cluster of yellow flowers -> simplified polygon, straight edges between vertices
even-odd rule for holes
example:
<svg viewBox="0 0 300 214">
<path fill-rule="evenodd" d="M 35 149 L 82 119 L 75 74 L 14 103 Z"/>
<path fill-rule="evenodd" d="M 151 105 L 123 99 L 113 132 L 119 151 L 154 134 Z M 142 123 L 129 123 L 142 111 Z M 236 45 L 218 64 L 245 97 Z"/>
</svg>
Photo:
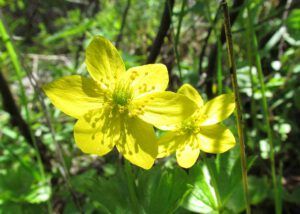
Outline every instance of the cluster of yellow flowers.
<svg viewBox="0 0 300 214">
<path fill-rule="evenodd" d="M 219 123 L 234 112 L 235 103 L 233 94 L 223 94 L 204 104 L 200 95 L 191 85 L 185 84 L 175 93 L 166 90 L 169 80 L 167 68 L 162 64 L 150 64 L 131 68 L 126 71 L 123 61 L 115 47 L 107 39 L 97 35 L 87 47 L 85 64 L 92 78 L 88 78 L 77 75 L 67 76 L 45 85 L 43 89 L 54 105 L 66 114 L 77 119 L 74 129 L 74 136 L 76 144 L 84 153 L 95 154 L 102 156 L 111 151 L 115 146 L 122 155 L 132 163 L 145 169 L 149 169 L 153 166 L 155 159 L 165 157 L 175 152 L 178 164 L 182 167 L 188 168 L 195 164 L 201 150 L 210 153 L 222 153 L 235 146 L 235 139 L 231 131 Z M 156 137 L 154 127 L 168 132 L 159 139 Z"/>
</svg>

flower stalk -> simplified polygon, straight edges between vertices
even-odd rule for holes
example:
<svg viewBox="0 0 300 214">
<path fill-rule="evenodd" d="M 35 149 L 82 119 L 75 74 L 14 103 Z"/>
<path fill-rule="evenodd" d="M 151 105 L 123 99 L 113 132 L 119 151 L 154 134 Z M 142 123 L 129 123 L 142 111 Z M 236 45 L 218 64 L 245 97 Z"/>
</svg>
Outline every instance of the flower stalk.
<svg viewBox="0 0 300 214">
<path fill-rule="evenodd" d="M 230 76 L 235 96 L 237 121 L 237 125 L 238 133 L 240 148 L 241 163 L 242 171 L 242 177 L 244 193 L 244 196 L 246 204 L 246 210 L 247 214 L 251 213 L 250 205 L 250 201 L 248 189 L 248 184 L 247 171 L 246 160 L 245 147 L 244 138 L 242 113 L 240 97 L 239 96 L 239 87 L 237 81 L 237 77 L 235 60 L 233 50 L 233 44 L 231 31 L 231 27 L 229 15 L 227 2 L 226 0 L 222 0 L 221 2 L 221 6 L 223 10 L 224 20 L 225 32 L 227 49 L 228 53 L 229 66 L 230 70 Z"/>
</svg>

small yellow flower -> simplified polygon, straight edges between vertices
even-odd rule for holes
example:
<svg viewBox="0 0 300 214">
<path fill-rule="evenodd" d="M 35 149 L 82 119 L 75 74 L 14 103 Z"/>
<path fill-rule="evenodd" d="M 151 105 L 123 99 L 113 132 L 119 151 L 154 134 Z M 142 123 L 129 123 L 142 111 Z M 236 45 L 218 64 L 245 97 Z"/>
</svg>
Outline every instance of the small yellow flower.
<svg viewBox="0 0 300 214">
<path fill-rule="evenodd" d="M 193 100 L 198 107 L 192 116 L 186 119 L 175 128 L 160 138 L 158 142 L 159 145 L 158 158 L 166 157 L 176 151 L 176 158 L 178 163 L 181 167 L 188 168 L 194 165 L 199 155 L 201 150 L 208 153 L 221 153 L 227 151 L 235 145 L 235 139 L 231 131 L 224 126 L 218 123 L 230 116 L 235 108 L 234 94 L 223 94 L 213 99 L 205 104 L 197 91 L 189 84 L 185 84 L 178 90 L 178 94 L 182 94 Z"/>
<path fill-rule="evenodd" d="M 102 156 L 111 151 L 115 146 L 122 155 L 132 163 L 146 169 L 151 168 L 157 155 L 158 148 L 156 136 L 152 125 L 162 129 L 170 129 L 174 123 L 177 123 L 185 118 L 190 116 L 196 108 L 195 104 L 185 96 L 170 92 L 164 91 L 167 87 L 169 79 L 167 70 L 165 66 L 161 64 L 152 64 L 131 68 L 126 73 L 123 61 L 114 46 L 107 40 L 100 36 L 96 36 L 88 46 L 86 52 L 86 58 L 85 62 L 88 70 L 92 78 L 86 78 L 78 75 L 66 76 L 44 86 L 43 88 L 46 94 L 54 105 L 59 109 L 68 115 L 78 119 L 74 128 L 74 136 L 76 144 L 84 153 L 95 154 Z"/>
</svg>

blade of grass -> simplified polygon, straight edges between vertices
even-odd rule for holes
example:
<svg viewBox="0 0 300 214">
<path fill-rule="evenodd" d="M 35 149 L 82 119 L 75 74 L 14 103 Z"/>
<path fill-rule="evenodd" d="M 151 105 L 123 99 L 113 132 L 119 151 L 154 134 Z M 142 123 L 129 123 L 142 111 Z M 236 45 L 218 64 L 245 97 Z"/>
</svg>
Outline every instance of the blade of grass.
<svg viewBox="0 0 300 214">
<path fill-rule="evenodd" d="M 250 111 L 253 128 L 259 127 L 257 125 L 256 109 L 256 105 L 254 97 L 255 90 L 253 72 L 252 74 L 253 68 L 254 67 L 255 67 L 253 52 L 252 48 L 252 44 L 251 39 L 246 39 L 246 43 L 247 57 L 249 64 L 249 73 L 251 89 L 251 101 L 250 105 L 251 111 Z M 248 23 L 248 17 L 246 17 L 245 24 L 246 30 L 244 36 L 245 34 L 245 38 L 251 38 L 251 34 L 250 27 L 247 27 Z M 248 2 L 247 4 L 249 4 Z"/>
<path fill-rule="evenodd" d="M 250 201 L 248 189 L 247 167 L 246 162 L 245 146 L 244 139 L 244 131 L 242 115 L 241 103 L 239 93 L 239 87 L 237 81 L 237 77 L 235 61 L 233 50 L 233 44 L 231 31 L 231 27 L 228 8 L 226 0 L 222 0 L 221 3 L 220 3 L 223 9 L 224 21 L 226 41 L 227 46 L 228 56 L 230 71 L 230 75 L 233 88 L 235 96 L 236 107 L 237 111 L 237 126 L 239 139 L 240 149 L 241 162 L 242 172 L 242 176 L 244 195 L 245 200 L 246 204 L 246 210 L 247 214 L 251 213 L 250 205 Z"/>
<path fill-rule="evenodd" d="M 2 17 L 2 13 L 0 10 L 0 35 L 5 46 L 16 73 L 17 79 L 19 85 L 21 98 L 21 105 L 24 107 L 25 111 L 25 118 L 30 128 L 31 121 L 30 113 L 29 110 L 28 105 L 28 101 L 25 92 L 25 88 L 22 82 L 22 76 L 24 72 L 23 73 L 22 67 L 17 54 L 12 43 L 9 35 L 5 27 Z M 41 176 L 44 182 L 49 184 L 50 186 L 50 182 L 46 180 L 45 170 L 41 159 L 41 155 L 38 148 L 37 143 L 33 134 L 32 130 L 30 129 L 30 133 L 32 137 L 36 156 Z M 52 213 L 52 209 L 51 205 L 50 200 L 47 201 L 48 211 L 50 213 Z"/>
<path fill-rule="evenodd" d="M 249 7 L 249 5 L 247 5 L 248 21 L 248 25 L 251 35 L 249 38 L 253 38 L 251 39 L 255 60 L 255 64 L 258 72 L 258 76 L 262 98 L 263 113 L 266 127 L 267 127 L 267 132 L 268 140 L 270 147 L 270 155 L 271 169 L 272 179 L 275 195 L 274 194 L 275 206 L 276 214 L 278 214 L 282 212 L 282 207 L 279 192 L 276 176 L 275 160 L 275 156 L 273 140 L 272 128 L 271 127 L 269 113 L 268 109 L 269 109 L 266 96 L 266 91 L 264 81 L 264 77 L 262 69 L 261 61 L 260 56 L 258 49 L 257 38 L 253 28 L 252 18 L 251 11 Z"/>
<path fill-rule="evenodd" d="M 222 73 L 222 44 L 220 40 L 220 34 L 216 26 L 216 19 L 219 12 L 220 6 L 218 9 L 216 13 L 215 19 L 213 19 L 212 20 L 211 15 L 212 14 L 209 2 L 204 5 L 207 7 L 207 16 L 209 20 L 212 30 L 214 33 L 217 39 L 217 86 L 218 94 L 221 94 L 223 89 L 222 80 L 223 80 Z"/>
<path fill-rule="evenodd" d="M 218 38 L 218 45 L 217 50 L 218 48 L 217 55 L 217 81 L 218 93 L 219 95 L 222 94 L 223 89 L 222 82 L 223 78 L 222 65 L 222 45 L 220 40 Z"/>
<path fill-rule="evenodd" d="M 178 49 L 179 40 L 180 36 L 180 32 L 182 24 L 182 20 L 183 20 L 185 6 L 187 2 L 187 0 L 182 0 L 181 8 L 178 19 L 178 23 L 176 33 L 175 35 L 172 19 L 172 11 L 169 9 L 172 7 L 168 6 L 171 19 L 171 27 L 172 31 L 171 34 L 174 40 L 174 44 L 173 47 L 176 59 L 177 66 L 179 74 L 180 81 L 182 82 L 182 74 L 180 62 L 180 57 Z"/>
</svg>

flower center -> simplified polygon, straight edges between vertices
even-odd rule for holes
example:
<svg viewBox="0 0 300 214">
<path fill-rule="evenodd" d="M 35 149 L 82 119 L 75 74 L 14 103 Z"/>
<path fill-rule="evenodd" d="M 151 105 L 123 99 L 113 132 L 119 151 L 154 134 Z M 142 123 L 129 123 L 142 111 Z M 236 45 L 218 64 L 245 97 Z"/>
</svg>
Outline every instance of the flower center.
<svg viewBox="0 0 300 214">
<path fill-rule="evenodd" d="M 194 117 L 191 117 L 182 122 L 181 127 L 181 131 L 184 133 L 189 133 L 187 134 L 196 133 L 198 131 L 198 127 Z"/>
<path fill-rule="evenodd" d="M 128 104 L 131 97 L 130 93 L 129 93 L 126 91 L 118 90 L 113 93 L 113 102 L 118 105 L 122 106 L 126 106 Z"/>
<path fill-rule="evenodd" d="M 113 107 L 114 106 L 118 108 L 120 112 L 124 112 L 124 110 L 126 110 L 128 105 L 130 102 L 132 98 L 132 93 L 128 84 L 120 83 L 115 87 L 115 88 L 112 94 Z"/>
</svg>

